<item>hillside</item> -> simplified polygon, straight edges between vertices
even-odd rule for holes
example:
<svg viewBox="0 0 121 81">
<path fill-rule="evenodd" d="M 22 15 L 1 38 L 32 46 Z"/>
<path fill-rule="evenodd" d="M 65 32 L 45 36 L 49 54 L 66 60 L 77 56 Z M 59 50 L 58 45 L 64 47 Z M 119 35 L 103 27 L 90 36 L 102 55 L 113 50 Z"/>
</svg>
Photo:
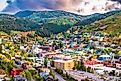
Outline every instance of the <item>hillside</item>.
<svg viewBox="0 0 121 81">
<path fill-rule="evenodd" d="M 71 17 L 76 18 L 83 19 L 83 17 L 79 15 L 72 13 L 58 10 L 54 11 L 30 11 L 26 10 L 28 11 L 21 11 L 15 14 L 15 16 L 24 18 L 32 20 L 35 22 L 39 23 L 40 24 L 47 22 L 48 22 L 48 20 L 59 18 L 66 17 Z"/>
<path fill-rule="evenodd" d="M 41 35 L 42 36 L 50 36 L 52 34 L 57 34 L 61 32 L 63 32 L 69 29 L 69 28 L 74 26 L 79 20 L 75 18 L 65 17 L 61 17 L 63 18 L 58 18 L 49 20 L 48 22 L 41 25 L 41 28 L 37 29 L 37 34 Z"/>
<path fill-rule="evenodd" d="M 88 25 L 84 27 L 84 31 L 87 32 L 100 31 L 110 34 L 121 34 L 121 13 L 118 13 L 114 15 L 106 18 L 107 19 L 103 19 L 99 21 L 97 21 L 94 23 L 90 25 Z"/>
<path fill-rule="evenodd" d="M 54 11 L 31 11 L 25 10 L 27 11 L 21 11 L 15 14 L 15 16 L 20 17 L 27 19 L 29 19 L 40 24 L 46 23 L 47 22 L 52 19 L 55 19 L 65 17 L 70 17 L 74 18 L 79 19 L 78 23 L 75 25 L 86 25 L 94 22 L 98 20 L 103 19 L 107 17 L 115 14 L 121 12 L 121 10 L 118 10 L 109 12 L 102 14 L 96 13 L 91 15 L 83 16 L 68 12 L 58 10 Z"/>
<path fill-rule="evenodd" d="M 11 30 L 20 31 L 28 31 L 33 30 L 38 27 L 39 27 L 39 25 L 29 20 L 27 20 L 22 18 L 16 17 L 12 15 L 0 14 L 0 31 L 4 31 L 9 33 Z"/>
<path fill-rule="evenodd" d="M 82 16 L 75 14 L 63 11 L 24 11 L 18 12 L 18 13 L 14 15 L 16 16 L 11 15 L 7 15 L 3 14 L 0 15 L 0 30 L 3 31 L 8 32 L 8 34 L 11 30 L 18 31 L 34 31 L 41 36 L 45 37 L 46 36 L 50 36 L 51 34 L 55 34 L 66 31 L 67 30 L 72 27 L 79 26 L 85 26 L 85 27 L 84 31 L 89 30 L 89 31 L 94 30 L 96 30 L 93 28 L 99 28 L 96 26 L 86 26 L 84 25 L 88 25 L 96 21 L 103 19 L 105 19 L 105 18 L 118 13 L 121 12 L 121 10 L 116 10 L 118 11 L 114 11 L 103 14 L 94 14 L 86 16 Z"/>
<path fill-rule="evenodd" d="M 11 30 L 16 31 L 36 31 L 36 33 L 42 36 L 51 36 L 49 35 L 54 34 L 62 32 L 66 30 L 70 27 L 74 25 L 74 24 L 78 22 L 78 19 L 74 18 L 66 17 L 59 18 L 55 18 L 50 20 L 48 20 L 48 22 L 41 24 L 43 25 L 38 25 L 38 23 L 36 23 L 31 20 L 20 17 L 16 17 L 12 15 L 6 15 L 8 14 L 4 15 L 6 14 L 1 14 L 0 17 L 0 31 L 4 31 L 5 32 L 10 33 Z"/>
<path fill-rule="evenodd" d="M 77 25 L 81 25 L 82 26 L 93 23 L 94 22 L 102 19 L 106 19 L 105 18 L 113 15 L 121 12 L 121 10 L 116 10 L 114 11 L 109 12 L 102 14 L 96 13 L 91 15 L 85 16 L 83 17 L 86 19 L 82 20 L 80 21 L 82 22 L 78 22 Z"/>
<path fill-rule="evenodd" d="M 25 11 L 21 11 L 15 14 L 15 16 L 22 17 L 27 17 L 32 16 L 30 17 L 35 16 L 40 16 L 42 18 L 54 18 L 67 16 L 72 17 L 81 17 L 81 16 L 76 14 L 64 11 L 59 10 L 53 11 L 31 11 L 27 10 Z"/>
</svg>

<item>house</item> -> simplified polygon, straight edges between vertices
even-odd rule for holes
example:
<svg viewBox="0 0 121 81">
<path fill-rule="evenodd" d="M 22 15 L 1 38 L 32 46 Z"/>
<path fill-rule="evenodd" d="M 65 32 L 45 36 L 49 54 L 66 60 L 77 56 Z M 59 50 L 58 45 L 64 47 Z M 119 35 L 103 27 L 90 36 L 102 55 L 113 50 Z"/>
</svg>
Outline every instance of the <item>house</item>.
<svg viewBox="0 0 121 81">
<path fill-rule="evenodd" d="M 11 75 L 14 76 L 18 75 L 25 70 L 22 69 L 24 68 L 13 68 L 11 71 Z"/>
<path fill-rule="evenodd" d="M 49 76 L 49 74 L 45 72 L 41 72 L 40 75 L 41 76 L 44 78 L 44 81 L 54 81 L 52 76 Z"/>
<path fill-rule="evenodd" d="M 22 68 L 26 69 L 31 68 L 32 68 L 31 62 L 25 62 L 23 63 L 22 64 Z"/>
<path fill-rule="evenodd" d="M 42 57 L 38 58 L 35 59 L 35 60 L 37 63 L 44 64 L 44 58 Z"/>
<path fill-rule="evenodd" d="M 43 51 L 41 50 L 43 49 L 41 49 L 37 47 L 32 51 L 36 54 L 37 54 Z"/>
<path fill-rule="evenodd" d="M 2 43 L 2 39 L 0 37 L 0 45 Z"/>
<path fill-rule="evenodd" d="M 38 57 L 29 57 L 26 59 L 32 60 L 30 61 L 35 62 L 35 59 Z"/>
<path fill-rule="evenodd" d="M 6 75 L 4 70 L 2 69 L 0 69 L 0 81 L 3 81 L 5 79 Z"/>
<path fill-rule="evenodd" d="M 121 70 L 116 69 L 118 70 L 115 71 L 115 73 L 117 76 L 121 76 Z"/>
<path fill-rule="evenodd" d="M 48 78 L 49 74 L 45 72 L 41 72 L 40 75 L 41 76 L 45 79 L 43 80 L 46 80 Z"/>
<path fill-rule="evenodd" d="M 33 61 L 32 66 L 34 67 L 36 67 L 34 66 L 39 67 L 43 65 L 39 63 L 34 63 Z"/>
<path fill-rule="evenodd" d="M 28 80 L 20 75 L 16 75 L 14 78 L 14 81 L 26 81 Z"/>
<path fill-rule="evenodd" d="M 86 65 L 103 65 L 103 62 L 95 60 L 90 61 L 88 60 L 87 60 L 83 63 Z"/>
<path fill-rule="evenodd" d="M 40 49 L 48 51 L 52 49 L 52 47 L 48 45 L 49 46 L 43 46 L 39 47 Z"/>
<path fill-rule="evenodd" d="M 55 52 L 48 52 L 48 54 L 46 55 L 48 58 L 52 58 L 56 56 L 57 55 L 59 55 Z"/>
<path fill-rule="evenodd" d="M 104 67 L 94 67 L 95 70 L 100 70 L 107 71 L 109 73 L 113 71 L 116 71 L 116 68 L 107 67 L 103 66 Z"/>
<path fill-rule="evenodd" d="M 44 72 L 49 75 L 50 71 L 50 69 L 46 68 L 40 68 L 42 72 Z"/>
<path fill-rule="evenodd" d="M 32 31 L 28 32 L 21 32 L 17 34 L 19 37 L 23 37 L 21 36 L 26 37 L 27 37 L 28 34 L 32 34 L 34 32 Z"/>
<path fill-rule="evenodd" d="M 121 64 L 120 63 L 116 63 L 116 68 L 121 70 Z"/>
<path fill-rule="evenodd" d="M 54 60 L 54 67 L 56 68 L 60 68 L 66 70 L 72 70 L 74 66 L 74 64 L 73 60 L 62 60 L 58 59 L 60 60 Z"/>
<path fill-rule="evenodd" d="M 103 55 L 99 56 L 98 60 L 103 61 L 107 60 L 111 60 L 111 56 L 109 55 Z"/>
</svg>

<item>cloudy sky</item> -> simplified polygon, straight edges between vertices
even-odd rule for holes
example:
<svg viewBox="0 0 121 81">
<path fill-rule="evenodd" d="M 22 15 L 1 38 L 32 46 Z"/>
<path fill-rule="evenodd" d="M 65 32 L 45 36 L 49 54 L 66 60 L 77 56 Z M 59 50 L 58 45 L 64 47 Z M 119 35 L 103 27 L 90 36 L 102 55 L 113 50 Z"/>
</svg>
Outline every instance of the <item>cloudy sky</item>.
<svg viewBox="0 0 121 81">
<path fill-rule="evenodd" d="M 0 0 L 0 11 L 6 7 L 7 5 L 6 0 Z"/>
<path fill-rule="evenodd" d="M 47 9 L 52 10 L 63 10 L 72 12 L 77 13 L 83 15 L 87 15 L 95 13 L 102 13 L 113 10 L 120 9 L 121 9 L 121 0 L 0 0 L 0 11 L 2 12 L 13 13 L 17 12 L 21 10 L 43 10 Z"/>
</svg>

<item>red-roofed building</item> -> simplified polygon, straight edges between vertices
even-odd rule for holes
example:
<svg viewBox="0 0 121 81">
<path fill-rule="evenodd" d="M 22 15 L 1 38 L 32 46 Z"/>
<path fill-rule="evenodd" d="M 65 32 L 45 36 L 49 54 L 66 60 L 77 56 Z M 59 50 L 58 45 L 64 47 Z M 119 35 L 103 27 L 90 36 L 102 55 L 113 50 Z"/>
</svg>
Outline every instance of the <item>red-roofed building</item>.
<svg viewBox="0 0 121 81">
<path fill-rule="evenodd" d="M 34 33 L 31 31 L 29 32 L 22 32 L 18 33 L 18 36 L 22 37 L 21 36 L 25 37 L 29 34 L 30 34 Z"/>
<path fill-rule="evenodd" d="M 11 75 L 14 76 L 18 75 L 25 70 L 22 69 L 24 68 L 13 68 L 11 71 Z"/>
</svg>

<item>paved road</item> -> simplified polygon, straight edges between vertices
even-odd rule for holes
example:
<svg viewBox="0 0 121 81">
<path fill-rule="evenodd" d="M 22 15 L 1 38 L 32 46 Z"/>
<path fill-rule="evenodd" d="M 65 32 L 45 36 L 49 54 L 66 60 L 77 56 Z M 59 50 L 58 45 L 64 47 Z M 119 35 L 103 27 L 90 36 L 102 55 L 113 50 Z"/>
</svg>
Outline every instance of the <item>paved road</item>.
<svg viewBox="0 0 121 81">
<path fill-rule="evenodd" d="M 81 76 L 77 73 L 73 71 L 67 71 L 68 74 L 76 80 L 81 81 L 81 80 L 86 78 L 87 77 Z"/>
<path fill-rule="evenodd" d="M 58 78 L 58 81 L 67 81 L 65 80 L 64 80 L 62 76 L 57 73 L 55 73 L 56 78 Z"/>
<path fill-rule="evenodd" d="M 88 76 L 90 78 L 94 79 L 96 81 L 104 81 L 104 80 L 99 78 L 95 75 L 94 74 L 82 71 L 76 71 L 80 73 L 84 73 L 84 75 Z"/>
<path fill-rule="evenodd" d="M 53 68 L 53 70 L 55 74 L 55 76 L 58 80 L 59 81 L 67 81 L 65 80 L 64 80 L 62 76 L 56 72 L 54 70 L 56 68 L 51 67 L 52 70 Z"/>
<path fill-rule="evenodd" d="M 79 77 L 81 73 L 82 75 L 83 73 L 83 75 L 93 79 L 93 80 L 98 81 L 105 81 L 102 79 L 100 79 L 95 75 L 94 74 L 82 71 L 68 71 L 69 74 L 73 76 L 79 81 L 81 81 L 79 80 L 83 78 L 84 77 Z"/>
</svg>

